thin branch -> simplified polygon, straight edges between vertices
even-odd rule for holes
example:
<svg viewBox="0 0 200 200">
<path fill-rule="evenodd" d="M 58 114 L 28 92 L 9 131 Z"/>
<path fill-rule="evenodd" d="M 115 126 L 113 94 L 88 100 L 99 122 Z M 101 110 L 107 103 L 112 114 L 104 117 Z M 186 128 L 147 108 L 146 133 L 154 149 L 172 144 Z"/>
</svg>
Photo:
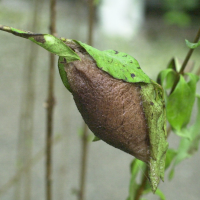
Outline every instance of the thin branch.
<svg viewBox="0 0 200 200">
<path fill-rule="evenodd" d="M 183 76 L 184 72 L 184 71 L 191 56 L 194 50 L 195 49 L 191 49 L 187 52 L 189 53 L 187 54 L 183 63 L 179 72 L 179 74 L 182 74 Z M 199 29 L 196 36 L 194 40 L 194 43 L 197 43 L 199 41 L 200 35 L 200 27 Z M 177 81 L 175 81 L 171 91 L 170 94 L 173 92 L 176 87 L 177 83 L 178 85 L 179 79 L 178 77 L 176 80 Z"/>
<path fill-rule="evenodd" d="M 23 90 L 21 102 L 19 126 L 18 146 L 17 165 L 17 169 L 20 169 L 19 163 L 23 166 L 32 156 L 32 149 L 33 127 L 33 115 L 34 107 L 35 87 L 34 87 L 36 72 L 36 60 L 38 52 L 38 47 L 34 43 L 30 43 L 27 47 L 28 50 L 30 50 L 27 55 L 25 60 L 23 72 Z M 31 199 L 31 169 L 25 171 L 21 175 L 15 185 L 15 191 L 14 195 L 16 200 L 23 198 L 27 200 Z M 35 31 L 38 26 L 39 18 L 41 11 L 41 6 L 43 5 L 43 1 L 35 0 L 32 5 L 33 9 L 33 17 L 30 23 L 29 19 L 29 25 L 31 25 L 31 30 Z M 23 193 L 22 194 L 21 189 L 23 189 Z"/>
<path fill-rule="evenodd" d="M 46 118 L 47 122 L 46 127 L 46 180 L 46 200 L 52 200 L 52 144 L 53 126 L 53 112 L 55 103 L 54 96 L 54 81 L 55 67 L 54 69 L 55 61 L 55 56 L 52 54 L 50 54 L 50 63 L 49 70 L 48 89 L 47 109 Z M 56 35 L 56 0 L 50 0 L 50 34 L 55 35 Z"/>
<path fill-rule="evenodd" d="M 88 128 L 86 124 L 84 122 L 83 128 L 84 126 L 83 133 L 81 140 L 82 138 L 82 145 L 81 152 L 82 150 L 81 160 L 81 164 L 80 181 L 80 185 L 79 200 L 84 200 L 85 198 L 85 194 L 86 172 L 87 166 L 88 150 Z"/>
<path fill-rule="evenodd" d="M 87 165 L 88 153 L 88 128 L 86 124 L 84 122 L 83 128 L 82 145 L 81 165 L 80 182 L 79 200 L 84 200 L 85 198 L 85 192 L 86 174 Z M 88 30 L 88 44 L 91 45 L 92 45 L 93 41 L 93 36 L 94 18 L 94 5 L 93 0 L 90 0 L 88 1 L 89 5 L 88 4 L 89 9 Z"/>
<path fill-rule="evenodd" d="M 94 5 L 94 0 L 89 0 L 89 7 L 88 5 L 89 9 L 89 17 L 88 22 L 89 20 L 88 35 L 88 44 L 92 46 L 93 44 L 93 34 L 94 20 L 94 16 L 95 18 L 94 13 L 95 10 Z"/>
</svg>

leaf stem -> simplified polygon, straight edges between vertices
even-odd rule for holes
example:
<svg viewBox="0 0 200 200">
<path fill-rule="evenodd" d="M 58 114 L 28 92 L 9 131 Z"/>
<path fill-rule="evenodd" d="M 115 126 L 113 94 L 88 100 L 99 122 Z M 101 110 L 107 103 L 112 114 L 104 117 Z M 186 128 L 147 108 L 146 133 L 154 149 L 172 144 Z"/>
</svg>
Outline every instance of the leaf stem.
<svg viewBox="0 0 200 200">
<path fill-rule="evenodd" d="M 87 165 L 88 151 L 88 128 L 86 124 L 84 122 L 83 128 L 84 126 L 83 133 L 81 140 L 82 138 L 82 145 L 81 152 L 82 150 L 81 161 L 81 166 L 80 181 L 80 185 L 79 200 L 84 200 L 85 198 L 85 190 L 86 174 Z"/>
<path fill-rule="evenodd" d="M 48 86 L 47 109 L 46 118 L 47 122 L 46 127 L 46 180 L 46 200 L 52 200 L 52 145 L 53 127 L 53 112 L 55 103 L 54 98 L 54 81 L 55 67 L 54 69 L 55 61 L 55 56 L 52 54 L 50 54 L 50 62 L 49 71 Z M 50 0 L 50 33 L 55 36 L 56 34 L 56 0 Z"/>
<path fill-rule="evenodd" d="M 140 198 L 142 195 L 143 191 L 144 191 L 147 180 L 148 174 L 148 168 L 146 165 L 146 168 L 145 173 L 144 173 L 142 178 L 142 182 L 140 186 L 137 191 L 135 198 L 135 200 L 140 200 Z"/>
</svg>

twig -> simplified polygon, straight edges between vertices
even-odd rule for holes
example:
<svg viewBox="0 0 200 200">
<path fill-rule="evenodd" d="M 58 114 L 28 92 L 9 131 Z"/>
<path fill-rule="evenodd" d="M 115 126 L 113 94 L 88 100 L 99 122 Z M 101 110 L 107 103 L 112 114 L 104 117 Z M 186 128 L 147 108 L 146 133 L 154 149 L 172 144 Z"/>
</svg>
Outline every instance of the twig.
<svg viewBox="0 0 200 200">
<path fill-rule="evenodd" d="M 183 63 L 179 72 L 179 74 L 183 74 L 189 60 L 194 50 L 195 49 L 190 49 L 187 54 Z M 199 41 L 200 35 L 200 27 L 199 29 L 196 36 L 194 40 L 194 43 L 197 43 Z M 178 77 L 176 80 L 177 81 L 175 81 L 171 91 L 170 94 L 173 92 L 176 87 L 177 83 L 178 85 L 179 79 Z"/>
<path fill-rule="evenodd" d="M 49 70 L 48 89 L 47 109 L 46 118 L 47 122 L 46 127 L 46 180 L 46 200 L 52 200 L 52 144 L 51 144 L 53 132 L 53 111 L 55 103 L 54 98 L 54 74 L 55 68 L 54 70 L 55 60 L 55 56 L 52 54 L 50 54 L 50 63 Z M 50 0 L 50 34 L 55 35 L 56 35 L 56 0 Z"/>
<path fill-rule="evenodd" d="M 81 140 L 82 138 L 82 147 L 81 149 L 82 153 L 81 158 L 81 164 L 80 181 L 80 185 L 79 200 L 84 200 L 85 198 L 85 190 L 86 174 L 87 165 L 88 151 L 88 128 L 86 124 L 84 122 L 83 128 L 84 126 L 83 133 Z"/>
<path fill-rule="evenodd" d="M 81 164 L 80 182 L 80 183 L 79 200 L 84 200 L 85 198 L 85 192 L 86 174 L 87 165 L 88 151 L 88 128 L 86 124 L 84 122 L 83 128 L 82 143 L 82 147 Z M 89 10 L 89 17 L 88 22 L 89 20 L 88 35 L 88 44 L 91 45 L 92 45 L 93 41 L 93 35 L 94 17 L 94 5 L 93 0 L 89 0 L 89 6 L 88 4 Z"/>
<path fill-rule="evenodd" d="M 145 186 L 147 179 L 146 172 L 143 176 L 141 185 L 140 186 L 138 191 L 137 191 L 135 200 L 139 200 L 142 195 L 142 194 L 144 190 L 143 184 Z M 195 49 L 190 49 L 187 55 L 186 56 L 181 68 L 179 74 L 183 74 L 189 60 L 194 50 Z M 171 90 L 170 95 L 173 92 L 176 87 L 178 83 L 179 79 L 177 79 L 174 83 L 174 84 Z M 200 37 L 200 28 L 195 38 L 194 43 L 198 42 L 198 41 Z M 167 132 L 167 136 L 169 136 L 171 129 L 171 125 L 169 128 L 168 126 Z"/>
<path fill-rule="evenodd" d="M 94 19 L 95 15 L 94 17 L 94 0 L 89 0 L 89 18 L 88 22 L 89 21 L 88 36 L 88 44 L 92 46 L 93 42 L 93 33 Z"/>
<path fill-rule="evenodd" d="M 17 169 L 22 168 L 18 165 L 24 165 L 29 159 L 32 155 L 32 149 L 33 127 L 33 118 L 34 104 L 35 90 L 34 86 L 36 73 L 36 60 L 38 52 L 38 47 L 32 43 L 26 48 L 31 51 L 29 51 L 24 64 L 23 75 L 23 92 L 21 102 L 19 126 L 18 148 L 17 163 Z M 31 199 L 31 169 L 25 171 L 21 175 L 15 185 L 15 200 L 23 199 L 23 198 L 27 200 Z M 35 30 L 38 25 L 41 9 L 42 1 L 37 0 L 33 2 L 33 16 L 31 24 L 31 30 Z M 22 194 L 21 189 L 23 189 L 23 193 Z M 23 187 L 22 185 L 23 182 Z"/>
</svg>

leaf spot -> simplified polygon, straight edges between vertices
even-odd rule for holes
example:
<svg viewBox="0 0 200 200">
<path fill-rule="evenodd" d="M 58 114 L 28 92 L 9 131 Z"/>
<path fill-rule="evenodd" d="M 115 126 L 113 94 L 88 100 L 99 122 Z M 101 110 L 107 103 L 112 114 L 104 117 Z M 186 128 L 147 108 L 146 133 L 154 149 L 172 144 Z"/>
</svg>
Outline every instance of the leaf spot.
<svg viewBox="0 0 200 200">
<path fill-rule="evenodd" d="M 117 54 L 119 53 L 119 52 L 115 50 L 114 49 L 116 55 Z"/>
<path fill-rule="evenodd" d="M 34 36 L 34 38 L 37 42 L 41 43 L 45 43 L 46 41 L 43 35 L 36 35 L 38 36 Z"/>
<path fill-rule="evenodd" d="M 134 78 L 135 76 L 134 72 L 133 74 L 132 72 L 131 77 Z"/>
</svg>

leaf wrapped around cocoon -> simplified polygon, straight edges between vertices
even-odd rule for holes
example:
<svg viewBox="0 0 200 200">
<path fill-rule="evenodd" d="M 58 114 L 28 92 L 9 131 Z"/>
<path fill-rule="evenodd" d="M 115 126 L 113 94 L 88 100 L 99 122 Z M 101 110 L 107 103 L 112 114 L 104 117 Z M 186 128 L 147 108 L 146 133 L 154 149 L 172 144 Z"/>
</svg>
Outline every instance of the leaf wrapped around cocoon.
<svg viewBox="0 0 200 200">
<path fill-rule="evenodd" d="M 63 38 L 59 39 L 53 36 L 46 34 L 36 34 L 11 28 L 6 26 L 0 26 L 0 29 L 31 40 L 49 51 L 59 56 L 58 66 L 60 75 L 64 85 L 72 94 L 78 109 L 87 125 L 99 140 L 100 139 L 113 146 L 126 152 L 147 163 L 149 171 L 149 178 L 152 189 L 155 193 L 160 179 L 164 180 L 165 160 L 165 155 L 167 150 L 168 144 L 166 140 L 166 121 L 165 106 L 162 87 L 150 79 L 141 69 L 138 63 L 134 58 L 127 54 L 112 50 L 100 51 L 79 41 L 69 40 Z"/>
</svg>

